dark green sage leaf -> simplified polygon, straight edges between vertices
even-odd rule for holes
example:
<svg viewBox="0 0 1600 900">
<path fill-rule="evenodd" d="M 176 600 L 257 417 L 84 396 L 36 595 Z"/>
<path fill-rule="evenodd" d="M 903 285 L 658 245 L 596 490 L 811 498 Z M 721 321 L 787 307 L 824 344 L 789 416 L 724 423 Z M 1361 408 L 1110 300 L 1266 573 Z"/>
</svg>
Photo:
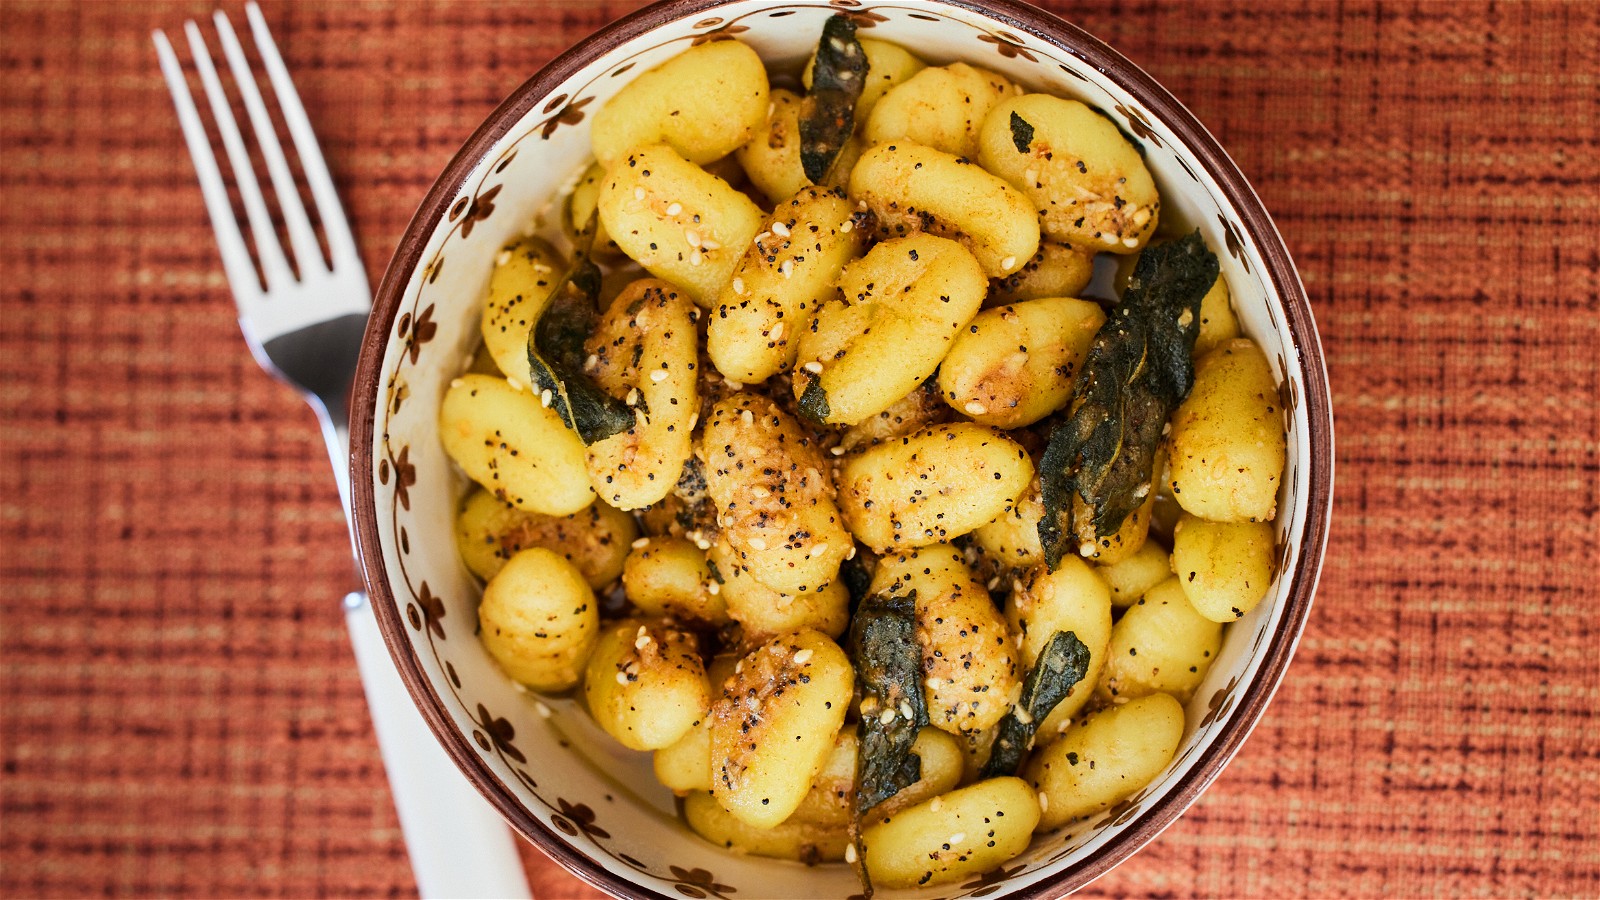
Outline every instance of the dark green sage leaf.
<svg viewBox="0 0 1600 900">
<path fill-rule="evenodd" d="M 1010 115 L 1009 123 L 1014 144 L 1019 153 L 1027 153 L 1034 136 L 1034 127 L 1013 111 Z"/>
<path fill-rule="evenodd" d="M 864 708 L 859 728 L 860 750 L 858 755 L 856 809 L 863 814 L 920 777 L 920 760 L 911 753 L 918 729 L 930 724 L 921 683 L 922 652 L 916 637 L 915 591 L 901 596 L 878 594 L 866 597 L 851 624 L 850 648 L 862 694 Z"/>
<path fill-rule="evenodd" d="M 601 273 L 590 256 L 597 225 L 597 216 L 593 213 L 578 236 L 573 261 L 552 294 L 549 304 L 529 332 L 527 351 L 535 391 L 551 391 L 550 403 L 568 426 L 574 429 L 587 446 L 633 427 L 636 412 L 620 400 L 609 395 L 583 371 L 584 344 L 598 322 Z"/>
<path fill-rule="evenodd" d="M 824 424 L 831 412 L 825 391 L 820 384 L 820 380 L 815 374 L 805 372 L 808 383 L 797 403 L 797 411 L 804 418 L 817 425 Z"/>
<path fill-rule="evenodd" d="M 801 161 L 806 176 L 813 184 L 821 184 L 854 129 L 855 106 L 865 82 L 868 66 L 867 57 L 855 35 L 856 25 L 851 19 L 836 15 L 827 20 L 816 52 L 811 87 L 802 107 L 799 125 L 801 140 Z"/>
<path fill-rule="evenodd" d="M 987 778 L 1017 774 L 1039 726 L 1074 687 L 1086 677 L 1090 661 L 1090 651 L 1073 632 L 1056 631 L 1043 649 L 1024 683 L 1020 701 L 1001 721 L 991 751 L 980 777 Z"/>
<path fill-rule="evenodd" d="M 876 594 L 865 597 L 853 618 L 849 636 L 849 649 L 862 699 L 854 802 L 850 822 L 850 836 L 857 849 L 855 868 L 867 897 L 873 894 L 860 843 L 860 822 L 863 816 L 883 801 L 921 778 L 921 759 L 911 751 L 919 729 L 929 724 L 921 677 L 922 651 L 916 637 L 915 590 L 903 595 Z"/>
<path fill-rule="evenodd" d="M 1170 415 L 1187 395 L 1193 381 L 1192 348 L 1200 326 L 1200 301 L 1219 275 L 1218 262 L 1197 231 L 1187 237 L 1143 251 L 1120 301 L 1096 336 L 1078 377 L 1067 420 L 1053 428 L 1041 465 L 1042 500 L 1045 510 L 1038 529 L 1049 567 L 1054 570 L 1063 556 L 1077 549 L 1074 542 L 1110 537 L 1143 502 L 1151 486 L 1153 460 Z"/>
</svg>

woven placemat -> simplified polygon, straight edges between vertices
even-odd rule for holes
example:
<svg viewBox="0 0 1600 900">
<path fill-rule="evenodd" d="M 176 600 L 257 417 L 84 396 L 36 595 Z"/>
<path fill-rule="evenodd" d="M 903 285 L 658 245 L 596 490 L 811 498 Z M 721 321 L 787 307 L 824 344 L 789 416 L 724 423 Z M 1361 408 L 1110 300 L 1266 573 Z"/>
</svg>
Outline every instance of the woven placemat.
<svg viewBox="0 0 1600 900">
<path fill-rule="evenodd" d="M 1600 658 L 1594 583 L 1600 556 L 1600 83 L 1600 6 L 1590 3 L 1074 2 L 1051 5 L 1152 72 L 1215 132 L 1257 187 L 1297 258 L 1322 328 L 1338 423 L 1337 500 L 1322 588 L 1295 664 L 1251 741 L 1200 802 L 1154 844 L 1093 887 L 1095 896 L 1600 895 Z M 209 13 L 212 3 L 7 3 L 0 46 L 0 617 L 0 896 L 374 896 L 414 891 L 336 601 L 351 584 L 346 538 L 322 446 L 305 407 L 248 360 L 148 34 Z M 552 56 L 632 5 L 542 0 L 536 3 L 269 3 L 264 8 L 320 135 L 374 280 L 431 179 L 495 102 Z M 541 898 L 595 897 L 530 848 L 525 854 Z"/>
</svg>

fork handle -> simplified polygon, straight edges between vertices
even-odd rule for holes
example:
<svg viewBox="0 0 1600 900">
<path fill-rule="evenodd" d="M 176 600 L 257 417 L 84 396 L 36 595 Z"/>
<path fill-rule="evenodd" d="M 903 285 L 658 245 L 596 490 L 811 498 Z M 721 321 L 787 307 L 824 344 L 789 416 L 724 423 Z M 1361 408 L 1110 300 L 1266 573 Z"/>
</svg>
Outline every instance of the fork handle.
<svg viewBox="0 0 1600 900">
<path fill-rule="evenodd" d="M 496 811 L 468 785 L 416 710 L 388 654 L 366 595 L 358 592 L 345 596 L 346 618 L 374 727 L 421 898 L 503 898 L 521 900 L 531 895 L 512 832 Z"/>
</svg>

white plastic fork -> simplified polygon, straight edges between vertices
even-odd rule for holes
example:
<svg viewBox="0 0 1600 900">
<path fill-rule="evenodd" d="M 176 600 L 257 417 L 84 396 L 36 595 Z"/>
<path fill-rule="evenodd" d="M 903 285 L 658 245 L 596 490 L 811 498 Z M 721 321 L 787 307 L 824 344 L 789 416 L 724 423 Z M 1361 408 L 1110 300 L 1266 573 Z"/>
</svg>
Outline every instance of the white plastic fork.
<svg viewBox="0 0 1600 900">
<path fill-rule="evenodd" d="M 316 413 L 331 457 L 340 499 L 353 536 L 349 479 L 348 392 L 372 300 L 365 272 L 309 121 L 258 7 L 248 2 L 245 15 L 295 150 L 331 252 L 325 259 L 245 53 L 227 17 L 220 10 L 213 15 L 219 39 L 276 196 L 294 265 L 281 247 L 242 136 L 200 30 L 191 20 L 183 28 L 236 184 L 260 267 L 260 275 L 232 208 L 224 179 L 180 63 L 165 33 L 156 29 L 153 39 L 212 222 L 245 340 L 261 368 L 297 390 Z M 498 814 L 465 781 L 412 704 L 385 647 L 365 593 L 347 594 L 344 609 L 374 726 L 420 894 L 424 897 L 528 898 L 530 894 L 513 835 Z"/>
</svg>

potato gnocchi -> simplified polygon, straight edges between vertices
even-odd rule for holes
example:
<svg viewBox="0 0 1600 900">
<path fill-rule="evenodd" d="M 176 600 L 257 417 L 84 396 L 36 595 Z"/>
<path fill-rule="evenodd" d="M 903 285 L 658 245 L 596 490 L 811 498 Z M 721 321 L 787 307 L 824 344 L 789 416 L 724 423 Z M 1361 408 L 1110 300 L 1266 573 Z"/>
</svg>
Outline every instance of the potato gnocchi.
<svg viewBox="0 0 1600 900">
<path fill-rule="evenodd" d="M 1270 597 L 1286 443 L 1273 368 L 1234 315 L 1230 286 L 1201 237 L 1178 235 L 1140 150 L 1110 120 L 1077 100 L 1037 93 L 968 63 L 933 66 L 892 42 L 854 37 L 805 65 L 798 92 L 776 87 L 761 57 L 738 39 L 703 42 L 638 75 L 592 115 L 592 159 L 554 209 L 560 227 L 506 244 L 491 269 L 479 323 L 483 345 L 440 403 L 440 443 L 476 487 L 457 510 L 454 535 L 463 564 L 486 584 L 478 610 L 481 642 L 508 677 L 539 692 L 574 692 L 597 725 L 624 747 L 646 753 L 692 832 L 734 852 L 801 862 L 863 864 L 879 887 L 916 888 L 987 874 L 1024 851 L 1036 835 L 1106 811 L 1160 777 L 1184 740 L 1188 703 L 1220 651 L 1227 627 Z M 1123 259 L 1114 304 L 1085 298 L 1099 260 Z M 573 350 L 559 367 L 543 342 L 547 315 Z M 897 752 L 918 768 L 865 789 Z M 1169 318 L 1129 324 L 1139 304 L 1176 303 Z M 1152 373 L 1189 388 L 1167 401 L 1141 380 Z M 1042 707 L 1032 687 L 1071 669 Z"/>
</svg>

